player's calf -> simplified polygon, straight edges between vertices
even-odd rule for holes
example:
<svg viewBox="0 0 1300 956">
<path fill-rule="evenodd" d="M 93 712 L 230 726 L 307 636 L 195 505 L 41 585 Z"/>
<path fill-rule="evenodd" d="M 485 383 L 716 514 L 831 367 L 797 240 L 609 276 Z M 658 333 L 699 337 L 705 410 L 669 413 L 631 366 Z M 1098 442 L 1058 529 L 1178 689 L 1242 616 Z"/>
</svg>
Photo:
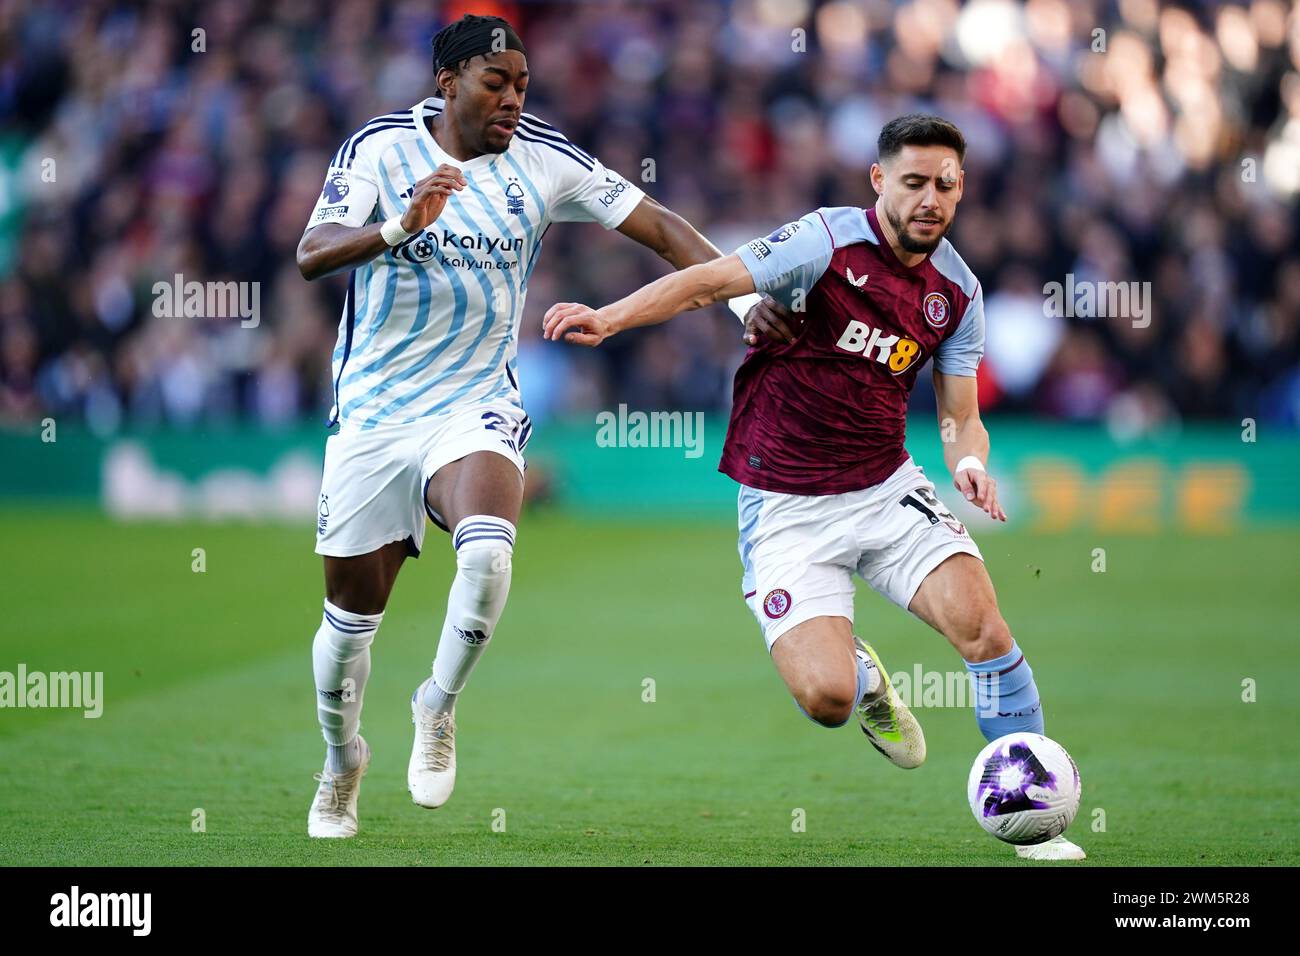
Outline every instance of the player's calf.
<svg viewBox="0 0 1300 956">
<path fill-rule="evenodd" d="M 908 608 L 945 636 L 962 657 L 975 688 L 975 718 L 980 731 L 989 742 L 1011 732 L 1026 731 L 1042 734 L 1044 730 L 1041 702 L 1031 669 L 999 611 L 992 585 L 982 561 L 970 555 L 959 554 L 948 557 L 925 577 Z"/>
<path fill-rule="evenodd" d="M 384 614 L 360 614 L 348 611 L 326 601 L 322 620 L 313 642 L 312 652 L 318 717 L 327 746 L 326 769 L 335 773 L 351 771 L 361 764 L 363 755 L 358 738 L 364 690 L 370 671 L 370 648 Z"/>
<path fill-rule="evenodd" d="M 415 729 L 412 752 L 408 767 L 408 788 L 415 803 L 428 808 L 440 807 L 451 795 L 456 777 L 454 705 L 457 698 L 486 647 L 503 611 L 510 585 L 515 528 L 512 523 L 500 517 L 480 514 L 461 519 L 452 535 L 457 554 L 457 573 L 449 594 L 447 612 L 431 675 L 412 696 L 412 718 Z"/>
<path fill-rule="evenodd" d="M 1010 733 L 1024 731 L 1043 734 L 1044 726 L 1041 702 L 1029 663 L 1011 635 L 1004 620 L 996 609 L 989 609 L 976 617 L 965 633 L 949 637 L 955 647 L 964 648 L 963 657 L 975 690 L 975 714 L 978 727 L 987 740 L 991 741 Z"/>
<path fill-rule="evenodd" d="M 467 516 L 457 524 L 452 536 L 457 558 L 457 573 L 449 593 L 447 611 L 433 666 L 433 677 L 424 696 L 424 703 L 436 712 L 449 712 L 491 637 L 503 611 L 510 587 L 515 526 L 504 518 L 483 514 Z"/>
<path fill-rule="evenodd" d="M 1034 681 L 1032 670 L 1025 656 L 1016 643 L 1012 641 L 1010 650 L 1005 654 L 989 660 L 977 662 L 966 661 L 967 670 L 971 673 L 975 691 L 974 700 L 976 723 L 988 742 L 1017 731 L 1044 734 L 1044 720 L 1039 692 Z"/>
<path fill-rule="evenodd" d="M 1008 626 L 995 606 L 985 606 L 960 615 L 946 627 L 945 636 L 966 662 L 981 662 L 1004 656 L 1009 652 L 1014 642 Z"/>
</svg>

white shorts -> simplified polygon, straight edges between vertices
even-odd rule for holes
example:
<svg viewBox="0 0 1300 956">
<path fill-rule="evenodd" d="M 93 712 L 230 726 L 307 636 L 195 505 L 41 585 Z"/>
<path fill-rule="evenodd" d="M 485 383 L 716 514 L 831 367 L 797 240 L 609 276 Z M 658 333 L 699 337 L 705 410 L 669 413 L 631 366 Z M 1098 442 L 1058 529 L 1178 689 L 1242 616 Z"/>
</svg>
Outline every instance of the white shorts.
<svg viewBox="0 0 1300 956">
<path fill-rule="evenodd" d="M 417 558 L 423 544 L 427 516 L 446 531 L 442 518 L 426 507 L 425 494 L 429 480 L 443 466 L 478 451 L 493 451 L 511 460 L 523 474 L 525 466 L 522 454 L 531 433 L 531 423 L 521 407 L 504 401 L 463 407 L 408 423 L 378 426 L 365 430 L 343 428 L 327 439 L 316 530 L 316 553 L 342 557 L 367 554 L 393 541 L 406 540 L 409 554 Z"/>
<path fill-rule="evenodd" d="M 817 616 L 843 616 L 853 621 L 854 596 L 853 572 L 859 574 L 873 589 L 906 610 L 925 577 L 947 557 L 962 552 L 983 559 L 967 530 L 935 496 L 935 488 L 911 457 L 885 481 L 861 490 L 834 495 L 812 496 L 765 491 L 742 485 L 738 498 L 744 596 L 759 623 L 769 650 L 780 636 L 794 626 Z"/>
</svg>

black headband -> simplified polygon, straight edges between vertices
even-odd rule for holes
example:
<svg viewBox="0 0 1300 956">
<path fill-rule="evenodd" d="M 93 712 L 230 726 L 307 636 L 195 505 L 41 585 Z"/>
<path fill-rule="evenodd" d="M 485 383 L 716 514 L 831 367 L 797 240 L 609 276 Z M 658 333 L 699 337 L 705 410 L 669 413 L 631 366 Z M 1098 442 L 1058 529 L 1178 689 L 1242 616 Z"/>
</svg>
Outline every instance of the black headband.
<svg viewBox="0 0 1300 956">
<path fill-rule="evenodd" d="M 454 69 L 457 64 L 478 55 L 500 52 L 504 50 L 516 50 L 526 55 L 524 45 L 510 24 L 503 17 L 467 15 L 440 31 L 432 40 L 435 73 L 442 68 Z"/>
</svg>

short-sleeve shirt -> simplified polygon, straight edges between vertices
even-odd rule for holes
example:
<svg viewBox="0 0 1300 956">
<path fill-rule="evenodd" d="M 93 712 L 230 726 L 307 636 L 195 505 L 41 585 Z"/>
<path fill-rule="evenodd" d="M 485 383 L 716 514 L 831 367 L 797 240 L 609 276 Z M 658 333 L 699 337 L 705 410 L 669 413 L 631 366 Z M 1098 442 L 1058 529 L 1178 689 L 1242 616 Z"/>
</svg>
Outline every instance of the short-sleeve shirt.
<svg viewBox="0 0 1300 956">
<path fill-rule="evenodd" d="M 425 122 L 445 108 L 441 98 L 428 98 L 408 109 L 373 118 L 345 140 L 333 157 L 308 227 L 333 222 L 355 227 L 404 213 L 416 183 L 445 163 L 459 168 L 468 187 L 452 194 L 440 216 L 425 229 L 352 272 L 333 356 L 334 407 L 329 418 L 348 428 L 368 429 L 381 424 L 408 422 L 473 403 L 519 400 L 516 346 L 528 278 L 537 260 L 545 233 L 551 222 L 594 221 L 609 229 L 620 225 L 645 194 L 539 118 L 525 112 L 506 151 L 459 161 L 442 151 Z"/>
<path fill-rule="evenodd" d="M 763 340 L 749 350 L 735 377 L 731 419 L 719 469 L 741 483 L 761 489 L 804 495 L 836 494 L 865 488 L 887 479 L 909 456 L 904 446 L 908 399 L 920 368 L 930 357 L 944 375 L 975 376 L 984 348 L 983 296 L 977 279 L 945 238 L 921 263 L 909 268 L 899 261 L 884 238 L 873 209 L 827 206 L 736 249 L 759 291 L 806 315 L 802 332 L 790 345 Z"/>
</svg>

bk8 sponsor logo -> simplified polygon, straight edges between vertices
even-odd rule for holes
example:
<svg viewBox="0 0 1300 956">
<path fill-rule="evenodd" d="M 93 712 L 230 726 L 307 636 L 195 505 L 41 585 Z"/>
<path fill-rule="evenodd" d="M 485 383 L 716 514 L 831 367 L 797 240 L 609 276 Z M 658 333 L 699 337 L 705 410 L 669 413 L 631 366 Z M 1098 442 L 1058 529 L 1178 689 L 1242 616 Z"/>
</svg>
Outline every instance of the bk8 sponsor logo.
<svg viewBox="0 0 1300 956">
<path fill-rule="evenodd" d="M 889 367 L 890 371 L 896 375 L 908 369 L 917 359 L 921 351 L 919 344 L 910 338 L 884 333 L 880 328 L 873 328 L 858 320 L 850 320 L 837 343 L 837 347 L 848 352 L 861 354 Z"/>
</svg>

